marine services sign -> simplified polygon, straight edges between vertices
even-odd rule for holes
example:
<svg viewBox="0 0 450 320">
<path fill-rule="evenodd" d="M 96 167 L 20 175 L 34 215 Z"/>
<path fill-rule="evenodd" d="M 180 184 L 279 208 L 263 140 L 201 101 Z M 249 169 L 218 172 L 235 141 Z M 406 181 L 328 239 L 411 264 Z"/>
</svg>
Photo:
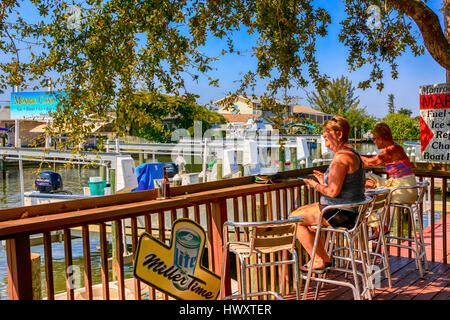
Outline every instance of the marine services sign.
<svg viewBox="0 0 450 320">
<path fill-rule="evenodd" d="M 422 156 L 424 160 L 429 161 L 445 162 L 450 161 L 450 84 L 445 84 L 426 85 L 420 87 L 420 122 L 421 150 Z"/>
<path fill-rule="evenodd" d="M 64 95 L 64 92 L 13 92 L 11 95 L 11 119 L 25 119 L 32 120 L 51 119 L 49 112 L 54 112 L 59 102 L 59 98 L 60 94 Z"/>
</svg>

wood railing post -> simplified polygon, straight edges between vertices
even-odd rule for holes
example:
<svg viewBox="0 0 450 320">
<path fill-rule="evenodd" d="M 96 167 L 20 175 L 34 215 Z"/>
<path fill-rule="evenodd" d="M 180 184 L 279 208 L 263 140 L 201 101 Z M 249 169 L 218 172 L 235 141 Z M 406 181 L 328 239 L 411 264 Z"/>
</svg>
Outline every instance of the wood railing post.
<svg viewBox="0 0 450 320">
<path fill-rule="evenodd" d="M 14 238 L 6 240 L 6 244 L 8 272 L 8 282 L 9 300 L 33 300 L 32 271 L 29 235 L 21 235 Z"/>
<path fill-rule="evenodd" d="M 213 260 L 213 272 L 220 275 L 225 278 L 225 286 L 224 290 L 223 295 L 226 296 L 231 294 L 231 281 L 227 280 L 231 280 L 230 265 L 230 259 L 228 258 L 226 262 L 225 274 L 221 274 L 222 270 L 223 238 L 223 226 L 227 219 L 227 203 L 225 198 L 221 198 L 217 200 L 219 201 L 212 202 L 212 225 L 211 223 L 212 230 L 210 230 L 212 236 Z"/>
</svg>

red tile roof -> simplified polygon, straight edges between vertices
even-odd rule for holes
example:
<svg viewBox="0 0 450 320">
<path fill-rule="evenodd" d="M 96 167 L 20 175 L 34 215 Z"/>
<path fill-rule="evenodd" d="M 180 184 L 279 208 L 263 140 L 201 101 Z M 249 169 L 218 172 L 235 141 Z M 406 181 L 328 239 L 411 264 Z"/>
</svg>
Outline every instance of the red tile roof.
<svg viewBox="0 0 450 320">
<path fill-rule="evenodd" d="M 248 120 L 249 119 L 253 117 L 255 119 L 261 116 L 262 115 L 256 114 L 228 114 L 220 113 L 227 121 L 228 122 L 233 122 L 246 123 Z"/>
</svg>

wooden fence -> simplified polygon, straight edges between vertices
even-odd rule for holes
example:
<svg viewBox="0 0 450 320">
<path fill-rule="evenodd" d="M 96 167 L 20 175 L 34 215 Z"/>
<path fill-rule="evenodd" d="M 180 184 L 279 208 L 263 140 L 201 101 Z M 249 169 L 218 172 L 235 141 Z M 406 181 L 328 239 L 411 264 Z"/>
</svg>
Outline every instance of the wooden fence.
<svg viewBox="0 0 450 320">
<path fill-rule="evenodd" d="M 281 172 L 285 181 L 271 185 L 253 184 L 253 177 L 245 177 L 171 188 L 173 198 L 165 200 L 155 200 L 156 194 L 154 190 L 75 200 L 33 206 L 13 208 L 0 210 L 0 240 L 6 240 L 8 271 L 8 290 L 10 299 L 33 299 L 32 266 L 30 256 L 30 236 L 42 233 L 44 248 L 45 280 L 46 299 L 55 299 L 54 278 L 52 247 L 52 232 L 61 231 L 63 235 L 66 287 L 66 299 L 76 299 L 75 290 L 69 281 L 71 277 L 70 270 L 73 264 L 72 249 L 72 234 L 75 227 L 81 229 L 83 248 L 83 258 L 84 298 L 91 299 L 98 296 L 95 292 L 91 264 L 90 233 L 94 229 L 99 233 L 101 262 L 101 299 L 112 299 L 110 280 L 111 273 L 108 263 L 108 236 L 112 235 L 113 256 L 112 263 L 112 272 L 117 280 L 117 299 L 142 299 L 144 291 L 149 299 L 155 299 L 158 292 L 136 279 L 125 279 L 124 270 L 124 237 L 131 238 L 131 251 L 135 254 L 139 235 L 145 231 L 169 244 L 171 227 L 176 218 L 187 217 L 201 224 L 207 231 L 207 256 L 206 267 L 220 275 L 222 260 L 222 226 L 225 221 L 260 221 L 286 218 L 291 211 L 300 206 L 316 201 L 318 195 L 304 184 L 298 177 L 310 175 L 314 169 L 324 171 L 326 166 Z M 282 279 L 281 274 L 272 266 L 270 271 L 252 275 L 252 279 L 247 278 L 257 290 L 268 290 L 284 286 L 286 295 L 291 290 L 289 278 Z M 433 187 L 439 179 L 445 187 L 449 176 L 446 170 L 435 170 L 431 171 L 417 169 L 417 174 L 421 179 L 429 178 Z M 442 191 L 443 219 L 446 219 L 446 187 Z M 443 233 L 443 244 L 445 257 L 447 252 L 446 242 L 447 232 L 445 221 Z M 303 250 L 300 249 L 300 265 L 308 260 Z M 433 213 L 435 191 L 432 187 L 431 199 Z M 231 286 L 228 282 L 225 294 L 230 294 Z M 436 248 L 436 242 L 433 237 L 432 249 Z M 434 228 L 435 222 L 432 218 L 430 227 Z M 274 256 L 268 256 L 263 259 L 274 259 Z M 380 168 L 376 173 L 384 173 Z M 430 258 L 434 261 L 434 253 Z M 236 233 L 235 237 L 243 236 Z"/>
</svg>

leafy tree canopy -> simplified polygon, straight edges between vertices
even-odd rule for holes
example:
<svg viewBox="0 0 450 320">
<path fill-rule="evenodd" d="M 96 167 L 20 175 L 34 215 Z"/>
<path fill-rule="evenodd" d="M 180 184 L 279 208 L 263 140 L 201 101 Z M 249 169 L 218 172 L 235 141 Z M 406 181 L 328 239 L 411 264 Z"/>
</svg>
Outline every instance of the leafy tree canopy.
<svg viewBox="0 0 450 320">
<path fill-rule="evenodd" d="M 399 114 L 403 114 L 410 117 L 412 114 L 412 110 L 411 110 L 407 108 L 403 108 L 403 107 L 399 109 L 398 112 Z"/>
<path fill-rule="evenodd" d="M 317 92 L 307 93 L 307 100 L 311 107 L 324 113 L 344 116 L 347 111 L 354 110 L 358 107 L 360 101 L 355 95 L 355 87 L 352 86 L 352 82 L 347 78 L 343 76 L 341 78 L 333 79 L 327 87 L 318 90 Z"/>
<path fill-rule="evenodd" d="M 65 97 L 54 116 L 53 128 L 55 132 L 72 131 L 69 142 L 75 143 L 92 129 L 85 120 L 107 118 L 110 111 L 117 113 L 116 131 L 124 134 L 132 119 L 123 116 L 135 103 L 135 93 L 141 89 L 194 99 L 193 93 L 186 89 L 186 82 L 195 82 L 202 76 L 208 77 L 210 84 L 218 86 L 220 81 L 211 76 L 215 61 L 223 55 L 242 54 L 241 43 L 232 37 L 235 32 L 247 32 L 255 37 L 256 45 L 247 49 L 257 62 L 255 67 L 243 72 L 238 93 L 253 87 L 261 80 L 267 81 L 267 92 L 274 97 L 280 88 L 286 89 L 304 87 L 311 81 L 319 91 L 329 83 L 328 76 L 319 71 L 319 63 L 316 58 L 316 40 L 327 35 L 333 13 L 320 7 L 320 1 L 298 0 L 153 0 L 89 0 L 83 1 L 67 0 L 29 0 L 38 10 L 41 18 L 20 16 L 18 8 L 26 3 L 21 0 L 3 0 L 0 6 L 0 51 L 11 59 L 1 62 L 0 84 L 4 87 L 19 86 L 24 90 L 29 83 L 38 83 L 39 88 L 46 85 L 49 75 L 59 75 L 53 81 L 54 86 L 72 94 Z M 361 88 L 367 88 L 374 84 L 380 91 L 383 87 L 384 65 L 389 66 L 391 77 L 396 78 L 398 73 L 396 59 L 408 49 L 416 55 L 424 54 L 424 45 L 436 61 L 450 70 L 450 46 L 444 35 L 437 15 L 427 5 L 426 0 L 342 0 L 345 4 L 346 15 L 341 22 L 340 41 L 349 47 L 348 66 L 351 71 L 366 65 L 373 66 L 368 78 L 357 85 Z M 221 53 L 214 57 L 204 54 L 204 47 L 210 40 L 222 39 L 224 45 Z M 368 9 L 371 4 L 380 8 L 380 28 L 369 28 L 367 22 L 371 14 Z M 421 34 L 413 32 L 412 23 L 417 24 Z M 73 5 L 77 3 L 79 10 L 74 10 Z"/>
<path fill-rule="evenodd" d="M 361 131 L 367 132 L 373 128 L 377 120 L 374 116 L 368 115 L 366 111 L 366 107 L 363 108 L 355 109 L 347 111 L 344 116 L 348 121 L 351 129 L 350 132 L 350 138 L 353 138 L 360 137 Z M 356 129 L 356 134 L 357 136 L 355 137 L 355 127 Z"/>
<path fill-rule="evenodd" d="M 217 123 L 218 124 L 226 122 L 225 118 L 217 113 L 209 110 L 205 107 L 190 102 L 183 98 L 157 94 L 139 92 L 136 96 L 136 104 L 132 105 L 122 116 L 128 119 L 130 126 L 126 128 L 129 134 L 142 137 L 157 142 L 171 142 L 172 133 L 177 129 L 182 128 L 187 129 L 193 136 L 194 132 L 194 125 L 195 121 L 200 121 L 202 125 L 202 133 L 211 127 L 211 124 Z M 122 119 L 117 119 L 120 123 Z"/>
<path fill-rule="evenodd" d="M 386 123 L 391 129 L 394 140 L 402 140 L 407 139 L 414 140 L 418 140 L 420 137 L 419 121 L 408 116 L 404 114 L 395 113 L 389 114 L 381 120 Z"/>
</svg>

